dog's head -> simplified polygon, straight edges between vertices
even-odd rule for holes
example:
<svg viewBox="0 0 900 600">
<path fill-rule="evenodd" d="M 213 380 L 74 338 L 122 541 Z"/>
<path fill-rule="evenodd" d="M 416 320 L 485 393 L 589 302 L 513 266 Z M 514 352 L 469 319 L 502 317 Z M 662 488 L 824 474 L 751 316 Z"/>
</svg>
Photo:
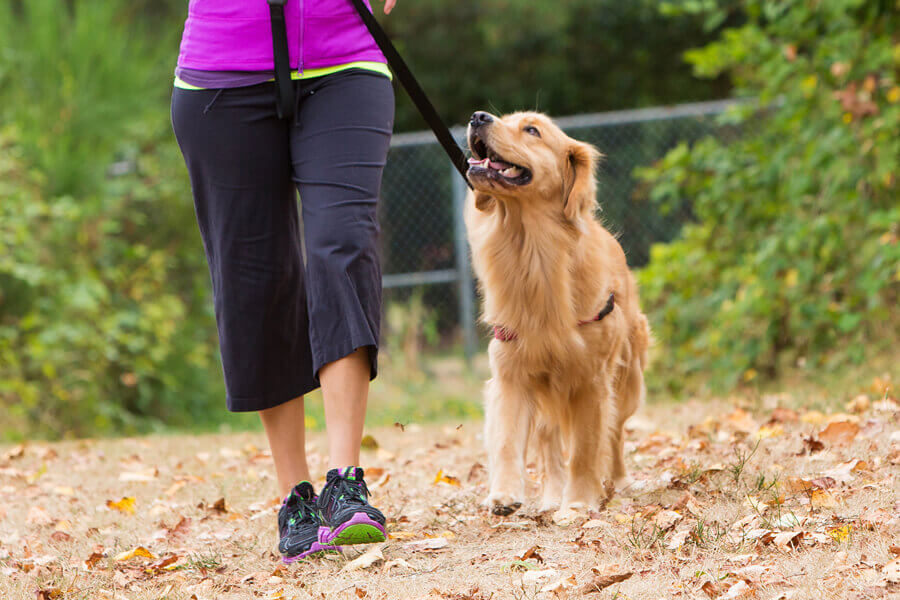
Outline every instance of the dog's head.
<svg viewBox="0 0 900 600">
<path fill-rule="evenodd" d="M 532 203 L 550 203 L 548 208 L 561 211 L 568 220 L 572 221 L 591 212 L 595 202 L 596 185 L 594 171 L 600 154 L 593 146 L 570 138 L 544 114 L 533 112 L 519 112 L 499 117 L 478 110 L 472 115 L 468 128 L 468 143 L 471 154 L 467 175 L 475 190 L 476 207 L 483 211 L 489 209 L 496 198 L 504 200 Z"/>
</svg>

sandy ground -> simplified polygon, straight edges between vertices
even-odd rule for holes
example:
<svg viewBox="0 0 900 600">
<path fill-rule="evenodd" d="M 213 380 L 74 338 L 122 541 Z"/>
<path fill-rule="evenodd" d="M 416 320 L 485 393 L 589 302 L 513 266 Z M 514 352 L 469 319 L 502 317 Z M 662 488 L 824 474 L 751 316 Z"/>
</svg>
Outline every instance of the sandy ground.
<svg viewBox="0 0 900 600">
<path fill-rule="evenodd" d="M 602 511 L 588 514 L 538 514 L 534 501 L 507 518 L 490 515 L 478 504 L 487 491 L 480 422 L 398 426 L 369 432 L 378 447 L 365 450 L 362 459 L 376 504 L 387 514 L 390 539 L 383 545 L 354 547 L 344 554 L 283 567 L 275 548 L 276 499 L 273 466 L 261 434 L 181 436 L 33 444 L 0 448 L 0 598 L 156 599 L 423 598 L 467 600 L 585 597 L 601 599 L 736 598 L 900 598 L 900 502 L 898 484 L 900 457 L 900 411 L 890 393 L 874 393 L 851 400 L 843 412 L 828 415 L 792 406 L 788 396 L 768 396 L 746 407 L 739 402 L 647 406 L 629 423 L 627 450 L 631 482 Z M 309 443 L 311 466 L 317 475 L 325 471 L 324 436 L 314 434 Z"/>
</svg>

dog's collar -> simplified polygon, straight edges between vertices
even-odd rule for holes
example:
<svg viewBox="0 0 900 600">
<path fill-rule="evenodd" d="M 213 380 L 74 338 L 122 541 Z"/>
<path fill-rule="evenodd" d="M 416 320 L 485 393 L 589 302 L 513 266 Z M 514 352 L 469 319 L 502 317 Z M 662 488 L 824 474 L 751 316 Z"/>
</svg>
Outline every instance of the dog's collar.
<svg viewBox="0 0 900 600">
<path fill-rule="evenodd" d="M 611 293 L 606 304 L 593 319 L 579 322 L 579 325 L 583 325 L 599 321 L 611 313 L 615 306 L 614 299 L 614 293 Z M 505 342 L 512 341 L 517 339 L 517 334 L 513 331 L 501 326 L 493 326 L 494 338 Z"/>
</svg>

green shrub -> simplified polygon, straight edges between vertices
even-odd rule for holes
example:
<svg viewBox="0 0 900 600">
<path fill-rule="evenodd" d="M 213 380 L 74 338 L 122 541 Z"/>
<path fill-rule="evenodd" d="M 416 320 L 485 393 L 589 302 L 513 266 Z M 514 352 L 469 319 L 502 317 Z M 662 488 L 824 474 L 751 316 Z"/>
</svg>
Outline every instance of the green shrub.
<svg viewBox="0 0 900 600">
<path fill-rule="evenodd" d="M 701 373 L 713 384 L 727 386 L 762 375 L 773 376 L 786 362 L 861 361 L 881 342 L 896 338 L 900 289 L 900 134 L 900 44 L 897 11 L 865 0 L 744 0 L 738 4 L 748 19 L 743 26 L 724 31 L 719 40 L 685 55 L 699 77 L 729 74 L 741 95 L 757 98 L 760 110 L 748 105 L 727 115 L 728 122 L 739 124 L 743 135 L 726 145 L 709 138 L 691 147 L 681 145 L 640 176 L 653 184 L 652 197 L 663 207 L 690 201 L 697 221 L 684 229 L 681 240 L 652 248 L 650 264 L 639 276 L 659 344 L 657 369 L 678 386 L 687 375 Z"/>
<path fill-rule="evenodd" d="M 13 124 L 0 131 L 0 409 L 1 437 L 36 435 L 54 437 L 142 430 L 160 423 L 184 425 L 222 413 L 222 383 L 215 351 L 215 331 L 207 297 L 208 281 L 183 164 L 171 133 L 165 102 L 171 83 L 171 67 L 140 30 L 120 21 L 120 3 L 35 1 L 0 6 L 0 121 Z"/>
</svg>

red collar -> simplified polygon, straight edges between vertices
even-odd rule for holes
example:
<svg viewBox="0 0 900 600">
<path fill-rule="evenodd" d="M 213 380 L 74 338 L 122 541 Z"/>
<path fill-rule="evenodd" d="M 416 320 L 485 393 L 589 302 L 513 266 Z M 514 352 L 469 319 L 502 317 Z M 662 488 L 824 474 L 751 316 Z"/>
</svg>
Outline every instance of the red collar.
<svg viewBox="0 0 900 600">
<path fill-rule="evenodd" d="M 579 322 L 579 325 L 583 325 L 599 321 L 611 313 L 614 308 L 614 293 L 611 293 L 606 304 L 593 319 Z M 517 339 L 517 334 L 501 326 L 493 326 L 494 338 L 505 342 L 512 341 Z"/>
</svg>

